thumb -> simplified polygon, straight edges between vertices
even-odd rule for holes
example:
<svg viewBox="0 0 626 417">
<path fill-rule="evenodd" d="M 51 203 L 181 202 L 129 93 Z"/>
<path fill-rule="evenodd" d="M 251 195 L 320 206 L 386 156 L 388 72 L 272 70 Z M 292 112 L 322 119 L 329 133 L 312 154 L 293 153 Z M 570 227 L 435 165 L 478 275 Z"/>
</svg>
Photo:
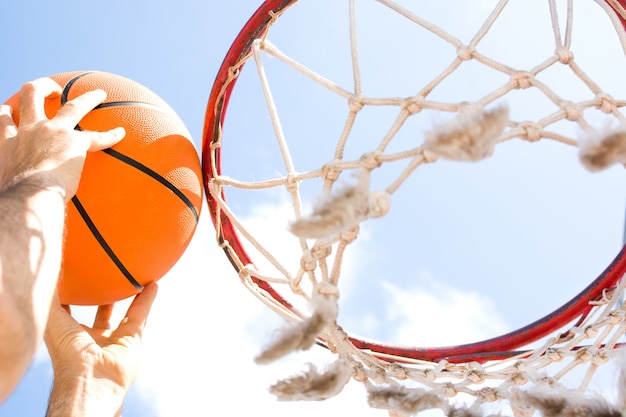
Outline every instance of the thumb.
<svg viewBox="0 0 626 417">
<path fill-rule="evenodd" d="M 82 329 L 82 327 L 73 319 L 69 313 L 61 304 L 57 292 L 55 294 L 52 301 L 47 324 L 44 334 L 44 340 L 49 351 L 53 351 L 63 343 L 62 341 L 72 334 Z"/>
<path fill-rule="evenodd" d="M 11 106 L 7 105 L 0 105 L 0 139 L 5 139 L 13 137 L 17 134 L 17 128 L 14 121 L 12 117 L 12 110 Z"/>
</svg>

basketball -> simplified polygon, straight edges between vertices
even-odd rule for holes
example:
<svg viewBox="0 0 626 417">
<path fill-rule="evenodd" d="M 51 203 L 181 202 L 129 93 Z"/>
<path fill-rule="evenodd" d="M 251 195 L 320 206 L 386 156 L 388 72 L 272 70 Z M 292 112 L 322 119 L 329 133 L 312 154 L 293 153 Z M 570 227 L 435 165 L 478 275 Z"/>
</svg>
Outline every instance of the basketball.
<svg viewBox="0 0 626 417">
<path fill-rule="evenodd" d="M 127 130 L 124 139 L 113 147 L 101 151 L 88 153 L 77 192 L 68 206 L 64 255 L 58 286 L 60 299 L 63 304 L 82 305 L 105 305 L 131 296 L 140 292 L 145 284 L 161 279 L 180 258 L 190 242 L 198 221 L 202 202 L 202 176 L 198 153 L 184 124 L 168 104 L 149 89 L 130 79 L 104 72 L 69 72 L 51 76 L 63 89 L 61 96 L 46 99 L 45 108 L 48 118 L 52 118 L 64 103 L 94 89 L 104 89 L 107 93 L 106 101 L 95 108 L 81 120 L 76 129 L 94 131 L 107 131 L 119 126 Z M 14 108 L 13 118 L 19 127 L 19 92 L 5 102 Z"/>
</svg>

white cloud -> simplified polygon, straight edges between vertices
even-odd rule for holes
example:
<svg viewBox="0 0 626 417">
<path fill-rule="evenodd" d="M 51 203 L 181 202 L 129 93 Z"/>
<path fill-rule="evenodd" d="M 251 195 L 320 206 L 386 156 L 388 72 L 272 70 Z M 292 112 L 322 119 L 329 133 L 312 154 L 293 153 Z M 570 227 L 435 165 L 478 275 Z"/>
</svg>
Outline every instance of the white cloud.
<svg viewBox="0 0 626 417">
<path fill-rule="evenodd" d="M 279 402 L 266 390 L 275 380 L 297 374 L 310 361 L 320 368 L 334 359 L 330 353 L 317 347 L 307 352 L 298 353 L 269 366 L 258 366 L 252 361 L 260 348 L 283 323 L 281 319 L 262 304 L 244 288 L 225 256 L 212 240 L 214 235 L 207 210 L 205 211 L 192 244 L 172 272 L 161 280 L 159 294 L 150 316 L 144 339 L 144 363 L 137 385 L 154 404 L 161 416 L 184 415 L 189 417 L 222 413 L 250 413 L 277 416 L 292 416 L 295 412 L 300 416 L 317 416 L 321 412 L 356 414 L 363 416 L 386 416 L 386 412 L 367 408 L 364 388 L 356 383 L 350 383 L 339 397 L 320 403 L 291 403 Z M 248 222 L 269 231 L 276 230 L 285 220 L 284 211 L 277 207 L 268 211 L 261 209 L 258 217 Z"/>
<path fill-rule="evenodd" d="M 169 275 L 161 279 L 160 292 L 152 311 L 146 331 L 144 366 L 136 384 L 146 399 L 152 402 L 162 416 L 178 415 L 195 416 L 223 413 L 251 413 L 276 416 L 312 416 L 326 413 L 384 417 L 386 411 L 370 409 L 367 405 L 364 387 L 352 381 L 339 396 L 324 402 L 302 403 L 278 402 L 266 389 L 276 380 L 301 372 L 310 361 L 320 368 L 334 360 L 334 356 L 319 347 L 295 354 L 268 366 L 258 366 L 252 361 L 262 346 L 284 322 L 244 288 L 225 256 L 213 241 L 214 233 L 207 211 L 205 211 L 192 244 Z M 405 290 L 387 282 L 383 284 L 388 296 L 388 322 L 398 322 L 396 342 L 444 344 L 450 340 L 469 337 L 473 339 L 504 328 L 504 322 L 497 317 L 489 300 L 475 293 L 466 293 L 440 283 L 430 282 L 425 286 Z M 283 235 L 288 206 L 257 206 L 252 216 L 245 221 L 256 236 L 270 236 L 263 242 L 288 259 L 298 256 L 299 248 L 293 248 L 292 240 Z M 344 261 L 355 265 L 360 264 L 349 258 Z"/>
<path fill-rule="evenodd" d="M 257 414 L 312 416 L 327 412 L 333 414 L 386 416 L 387 412 L 368 409 L 362 387 L 353 383 L 338 397 L 323 403 L 278 403 L 267 391 L 267 386 L 277 379 L 298 372 L 308 360 L 320 365 L 334 358 L 321 349 L 293 355 L 278 363 L 264 367 L 255 365 L 252 359 L 274 330 L 281 325 L 281 320 L 253 297 L 241 284 L 231 266 L 213 240 L 214 233 L 206 209 L 193 244 L 169 276 L 162 280 L 161 290 L 151 315 L 145 338 L 145 364 L 137 384 L 150 394 L 162 416 L 179 415 L 191 416 L 245 412 Z M 365 327 L 375 329 L 384 323 L 396 324 L 394 342 L 411 345 L 443 345 L 470 342 L 493 336 L 509 330 L 489 298 L 477 292 L 465 292 L 446 284 L 428 279 L 418 286 L 404 288 L 385 282 L 387 317 L 365 316 Z M 287 235 L 286 223 L 292 212 L 288 205 L 256 205 L 252 218 L 247 222 L 253 234 L 265 237 L 262 244 L 285 260 L 284 266 L 291 271 L 299 266 L 299 249 Z M 363 269 L 362 259 L 353 260 L 357 251 L 351 251 L 344 264 Z M 344 267 L 344 278 L 353 283 L 354 271 Z M 349 294 L 352 286 L 342 286 L 342 296 Z M 495 47 L 499 45 L 499 38 L 494 38 Z"/>
<path fill-rule="evenodd" d="M 388 306 L 388 320 L 398 322 L 394 342 L 404 345 L 417 345 L 424 346 L 449 345 L 473 342 L 501 334 L 509 330 L 504 320 L 496 310 L 492 301 L 487 297 L 475 292 L 466 292 L 426 276 L 421 281 L 423 285 L 405 289 L 384 281 L 382 285 L 388 296 L 388 301 L 384 304 Z"/>
</svg>

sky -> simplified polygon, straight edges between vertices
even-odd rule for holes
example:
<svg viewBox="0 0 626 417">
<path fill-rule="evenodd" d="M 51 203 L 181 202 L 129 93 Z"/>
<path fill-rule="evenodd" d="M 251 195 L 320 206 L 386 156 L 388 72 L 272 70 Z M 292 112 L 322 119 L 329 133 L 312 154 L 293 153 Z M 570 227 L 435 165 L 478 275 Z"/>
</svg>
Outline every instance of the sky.
<svg viewBox="0 0 626 417">
<path fill-rule="evenodd" d="M 622 243 L 625 192 L 623 168 L 615 167 L 593 175 L 582 169 L 576 158 L 576 149 L 550 143 L 509 143 L 498 146 L 493 158 L 477 164 L 443 161 L 424 167 L 394 195 L 390 215 L 364 224 L 358 244 L 347 254 L 341 282 L 341 323 L 346 329 L 369 338 L 410 345 L 450 344 L 475 341 L 515 329 L 555 309 L 576 294 L 610 262 Z M 386 411 L 368 409 L 363 387 L 351 382 L 340 396 L 323 402 L 278 402 L 266 389 L 276 380 L 298 373 L 308 362 L 321 366 L 334 360 L 331 354 L 320 348 L 294 354 L 271 365 L 257 366 L 252 360 L 283 322 L 244 288 L 217 243 L 208 210 L 204 207 L 193 241 L 181 259 L 160 282 L 160 290 L 145 332 L 143 369 L 123 405 L 125 417 L 200 416 L 219 414 L 290 416 L 337 415 L 386 416 Z M 49 2 L 0 0 L 0 24 L 5 33 L 0 99 L 11 97 L 24 82 L 43 76 L 74 70 L 99 70 L 118 74 L 146 85 L 170 104 L 187 126 L 200 153 L 205 108 L 217 70 L 236 34 L 261 2 L 249 0 L 232 0 L 225 2 L 170 1 Z M 407 50 L 399 40 L 419 38 L 411 25 L 377 6 L 360 12 L 364 94 L 406 97 L 432 77 L 454 54 L 442 44 L 415 43 Z M 297 169 L 313 169 L 332 155 L 334 139 L 345 122 L 345 104 L 274 59 L 264 59 Z M 348 90 L 352 88 L 345 28 L 347 1 L 332 0 L 332 7 L 313 9 L 314 2 L 303 0 L 278 20 L 269 39 L 282 50 Z M 254 66 L 250 62 L 244 69 L 233 94 L 224 132 L 224 174 L 244 180 L 275 178 L 286 173 L 271 141 L 273 137 Z M 587 32 L 574 39 L 576 58 L 605 89 L 623 97 L 624 56 L 598 5 L 582 1 L 576 24 Z M 481 48 L 519 68 L 552 52 L 546 1 L 512 1 L 507 21 L 512 33 L 525 33 L 508 41 L 496 36 L 484 38 Z M 299 265 L 287 227 L 294 214 L 283 192 L 232 192 L 229 202 L 246 225 L 290 267 Z M 44 415 L 53 374 L 44 345 L 20 384 L 0 409 L 0 417 Z M 495 2 L 486 0 L 462 3 L 444 0 L 434 5 L 420 5 L 420 11 L 458 38 L 470 39 Z M 476 99 L 503 81 L 497 75 L 481 73 L 471 65 L 432 94 L 434 99 L 452 101 Z M 346 154 L 355 158 L 378 142 L 396 114 L 383 107 L 378 114 L 366 112 L 355 128 L 356 144 L 347 147 Z M 522 120 L 535 117 L 549 105 L 529 90 L 520 90 L 510 104 L 512 117 Z M 393 146 L 410 144 L 449 116 L 428 112 L 408 125 Z M 573 79 L 546 72 L 545 79 L 560 93 L 575 98 L 584 89 Z M 304 188 L 305 208 L 309 210 L 320 190 Z M 80 321 L 89 323 L 94 310 L 86 307 L 77 312 Z M 384 186 L 388 178 L 382 174 L 372 178 L 374 188 Z M 127 300 L 115 308 L 118 315 L 126 312 Z"/>
</svg>

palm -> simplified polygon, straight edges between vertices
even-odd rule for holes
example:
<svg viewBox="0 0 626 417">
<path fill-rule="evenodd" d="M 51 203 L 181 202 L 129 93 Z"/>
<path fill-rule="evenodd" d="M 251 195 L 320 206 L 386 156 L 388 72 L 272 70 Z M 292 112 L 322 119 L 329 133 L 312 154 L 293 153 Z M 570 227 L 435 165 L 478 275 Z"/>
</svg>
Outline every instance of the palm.
<svg viewBox="0 0 626 417">
<path fill-rule="evenodd" d="M 46 341 L 54 367 L 72 373 L 76 376 L 82 375 L 86 372 L 92 372 L 99 375 L 124 390 L 128 389 L 137 375 L 139 360 L 139 351 L 143 327 L 156 292 L 156 285 L 147 286 L 143 293 L 137 296 L 129 308 L 126 316 L 115 330 L 111 330 L 110 321 L 114 305 L 99 306 L 94 321 L 93 327 L 82 326 L 72 318 L 68 311 L 57 305 L 52 307 L 50 323 L 46 333 Z"/>
</svg>

